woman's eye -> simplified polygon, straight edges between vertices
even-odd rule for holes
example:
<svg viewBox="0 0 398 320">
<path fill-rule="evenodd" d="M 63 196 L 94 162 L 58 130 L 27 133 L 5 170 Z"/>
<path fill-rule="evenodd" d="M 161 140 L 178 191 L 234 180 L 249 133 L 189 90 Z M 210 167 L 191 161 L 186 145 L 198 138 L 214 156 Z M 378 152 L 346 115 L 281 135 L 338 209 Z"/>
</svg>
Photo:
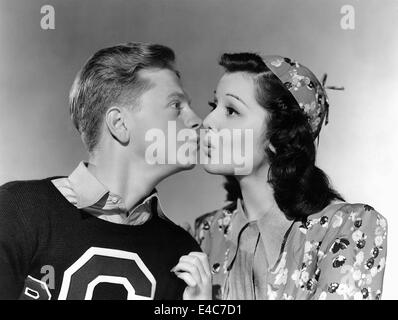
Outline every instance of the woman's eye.
<svg viewBox="0 0 398 320">
<path fill-rule="evenodd" d="M 235 109 L 230 107 L 226 107 L 227 114 L 230 116 L 235 114 L 239 114 L 238 113 Z"/>
<path fill-rule="evenodd" d="M 212 111 L 216 109 L 217 105 L 215 102 L 213 102 L 209 101 L 208 104 L 210 106 L 211 110 Z"/>
</svg>

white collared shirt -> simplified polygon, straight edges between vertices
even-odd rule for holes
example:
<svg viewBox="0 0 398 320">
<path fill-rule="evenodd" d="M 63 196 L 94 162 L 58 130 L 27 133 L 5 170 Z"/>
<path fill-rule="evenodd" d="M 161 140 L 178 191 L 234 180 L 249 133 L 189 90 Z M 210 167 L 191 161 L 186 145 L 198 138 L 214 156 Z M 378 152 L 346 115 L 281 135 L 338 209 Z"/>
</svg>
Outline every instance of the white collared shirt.
<svg viewBox="0 0 398 320">
<path fill-rule="evenodd" d="M 134 208 L 127 210 L 124 201 L 122 197 L 110 191 L 87 169 L 87 165 L 83 162 L 80 162 L 76 169 L 67 177 L 54 179 L 52 182 L 68 201 L 77 207 L 101 219 L 114 223 L 130 225 L 140 225 L 146 222 L 151 217 L 154 212 L 163 215 L 160 208 L 158 196 L 156 190 L 153 190 L 150 195 L 140 201 Z"/>
</svg>

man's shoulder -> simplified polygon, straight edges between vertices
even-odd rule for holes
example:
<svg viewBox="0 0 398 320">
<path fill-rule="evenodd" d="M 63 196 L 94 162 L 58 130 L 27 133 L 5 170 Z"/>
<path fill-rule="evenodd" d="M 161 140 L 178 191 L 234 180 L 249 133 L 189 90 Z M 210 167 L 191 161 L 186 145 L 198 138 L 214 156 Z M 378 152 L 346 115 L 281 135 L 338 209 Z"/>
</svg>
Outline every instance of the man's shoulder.
<svg viewBox="0 0 398 320">
<path fill-rule="evenodd" d="M 49 189 L 45 186 L 50 182 L 52 178 L 44 178 L 46 179 L 28 180 L 23 180 L 11 181 L 4 184 L 0 186 L 0 194 L 6 196 L 12 197 L 18 200 L 21 200 L 21 198 L 27 198 L 27 199 L 31 197 L 36 198 L 41 197 L 49 193 Z"/>
<path fill-rule="evenodd" d="M 45 210 L 45 206 L 50 202 L 47 200 L 51 198 L 51 191 L 46 185 L 46 179 L 40 180 L 25 180 L 8 182 L 0 186 L 0 223 L 4 237 L 13 233 L 18 232 L 28 237 L 32 243 L 36 240 L 36 235 L 46 229 L 46 223 L 48 215 L 51 210 Z M 22 236 L 17 236 L 22 238 Z"/>
<path fill-rule="evenodd" d="M 44 183 L 48 178 L 46 179 L 25 180 L 16 180 L 7 182 L 0 186 L 0 190 L 6 190 L 11 193 L 17 193 L 26 190 L 30 190 L 32 186 L 33 187 Z"/>
<path fill-rule="evenodd" d="M 51 181 L 53 177 L 37 180 L 27 180 L 11 181 L 0 186 L 0 206 L 6 211 L 18 212 L 24 215 L 28 212 L 31 217 L 33 212 L 36 213 L 32 216 L 42 216 L 48 210 L 43 210 L 44 207 L 51 206 L 52 201 L 56 195 L 51 188 Z"/>
<path fill-rule="evenodd" d="M 188 245 L 192 244 L 196 244 L 195 240 L 189 232 L 180 226 L 175 223 L 165 216 L 164 215 L 160 217 L 159 221 L 159 225 L 160 229 L 159 232 L 166 235 L 168 239 L 174 242 L 175 241 L 183 243 L 185 243 Z"/>
</svg>

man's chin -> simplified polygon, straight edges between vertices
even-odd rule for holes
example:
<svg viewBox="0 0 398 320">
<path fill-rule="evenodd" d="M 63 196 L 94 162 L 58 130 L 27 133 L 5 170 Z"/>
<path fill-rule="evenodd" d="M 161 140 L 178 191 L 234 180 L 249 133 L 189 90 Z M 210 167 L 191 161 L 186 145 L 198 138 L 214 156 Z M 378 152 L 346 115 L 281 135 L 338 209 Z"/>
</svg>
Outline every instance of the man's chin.
<svg viewBox="0 0 398 320">
<path fill-rule="evenodd" d="M 179 164 L 179 167 L 180 171 L 191 170 L 196 166 L 196 163 L 188 163 L 186 164 Z"/>
<path fill-rule="evenodd" d="M 206 172 L 210 174 L 219 175 L 234 175 L 234 170 L 228 167 L 227 169 L 225 166 L 218 164 L 213 164 L 209 163 L 207 164 L 203 164 L 203 167 Z"/>
<path fill-rule="evenodd" d="M 196 163 L 185 163 L 183 164 L 179 163 L 168 167 L 168 176 L 178 173 L 178 172 L 192 170 L 196 165 Z"/>
</svg>

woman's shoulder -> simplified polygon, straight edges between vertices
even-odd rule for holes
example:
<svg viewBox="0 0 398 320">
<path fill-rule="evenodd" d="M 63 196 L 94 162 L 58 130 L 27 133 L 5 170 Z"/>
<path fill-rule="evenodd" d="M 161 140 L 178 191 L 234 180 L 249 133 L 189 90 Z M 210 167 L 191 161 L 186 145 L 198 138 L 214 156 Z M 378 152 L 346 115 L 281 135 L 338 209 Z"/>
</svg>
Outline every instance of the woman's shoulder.
<svg viewBox="0 0 398 320">
<path fill-rule="evenodd" d="M 197 241 L 201 244 L 203 241 L 207 233 L 211 233 L 211 230 L 215 228 L 222 230 L 227 230 L 231 219 L 232 214 L 233 214 L 237 207 L 237 202 L 230 202 L 223 207 L 204 214 L 195 219 L 194 227 L 195 231 L 195 237 Z"/>
<path fill-rule="evenodd" d="M 322 225 L 326 224 L 327 227 L 337 228 L 341 226 L 344 222 L 351 222 L 361 227 L 363 220 L 370 220 L 379 221 L 382 225 L 387 224 L 386 218 L 370 205 L 362 203 L 353 203 L 341 202 L 337 203 L 331 204 L 325 208 L 320 212 L 309 216 L 307 220 L 307 224 L 314 224 L 319 223 Z"/>
<path fill-rule="evenodd" d="M 309 216 L 306 222 L 300 226 L 302 233 L 308 233 L 307 237 L 317 241 L 332 241 L 341 236 L 351 237 L 356 242 L 360 242 L 366 238 L 374 238 L 376 242 L 380 242 L 386 240 L 387 232 L 387 221 L 385 217 L 368 204 L 358 203 L 345 203 L 336 203 L 330 205 L 320 212 Z"/>
<path fill-rule="evenodd" d="M 195 229 L 199 227 L 201 225 L 209 225 L 209 226 L 218 218 L 226 216 L 231 214 L 236 210 L 237 206 L 236 202 L 231 202 L 229 203 L 223 207 L 204 214 L 195 219 Z"/>
<path fill-rule="evenodd" d="M 294 276 L 297 285 L 306 286 L 315 290 L 313 295 L 314 299 L 320 299 L 379 298 L 381 294 L 383 277 L 385 268 L 387 248 L 387 220 L 370 205 L 361 203 L 332 203 L 320 212 L 309 216 L 305 222 L 298 222 L 299 232 L 294 232 L 288 248 L 293 251 L 288 256 L 293 257 L 292 267 L 295 271 Z M 310 280 L 305 279 L 308 274 Z"/>
</svg>

